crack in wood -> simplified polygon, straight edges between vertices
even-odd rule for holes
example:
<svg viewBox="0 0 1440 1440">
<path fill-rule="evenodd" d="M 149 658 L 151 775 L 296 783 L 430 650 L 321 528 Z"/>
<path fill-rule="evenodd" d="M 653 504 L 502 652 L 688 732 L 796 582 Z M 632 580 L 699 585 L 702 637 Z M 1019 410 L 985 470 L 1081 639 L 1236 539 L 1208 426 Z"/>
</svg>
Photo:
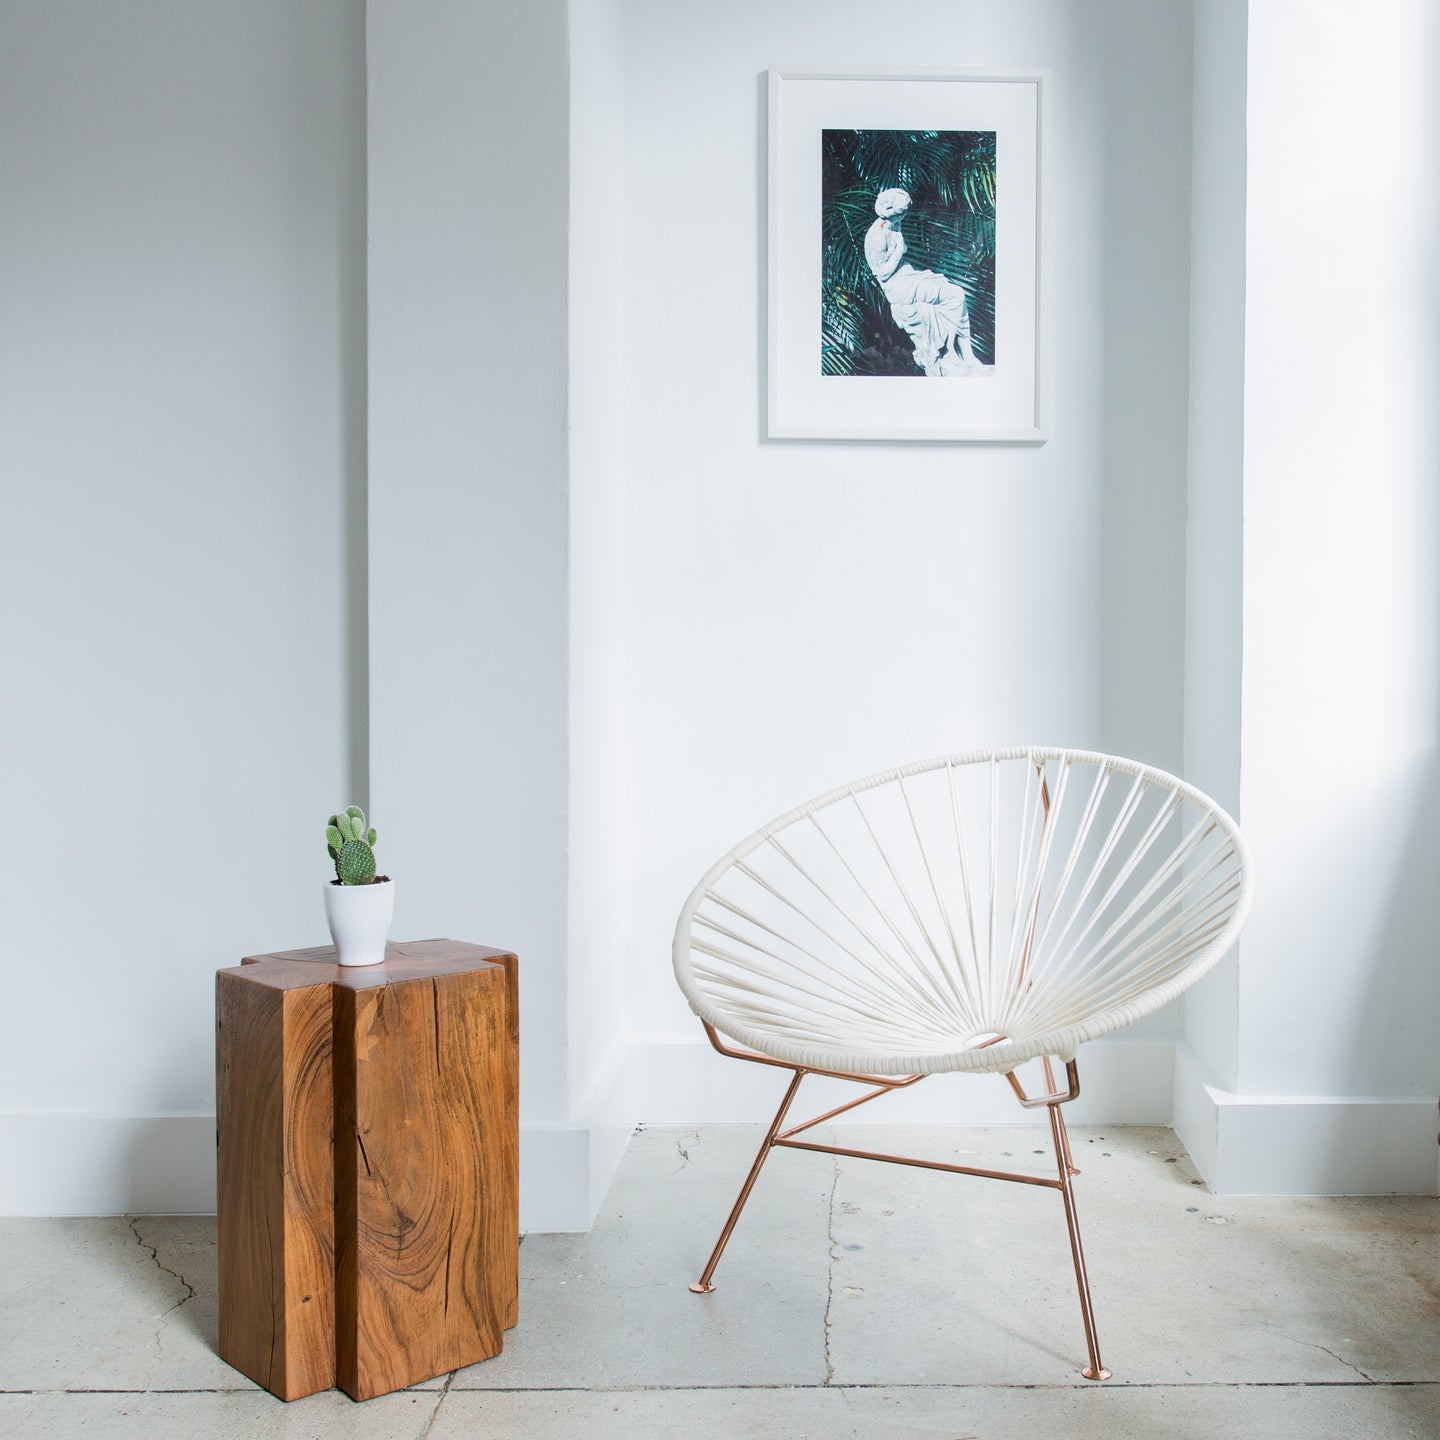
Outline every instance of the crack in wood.
<svg viewBox="0 0 1440 1440">
<path fill-rule="evenodd" d="M 448 1317 L 450 1302 L 450 1283 L 455 1221 L 453 1210 L 450 1219 L 445 1258 L 444 1289 L 444 1314 Z"/>
<path fill-rule="evenodd" d="M 435 1064 L 437 1077 L 442 1077 L 441 1055 L 439 978 L 431 977 L 434 1030 L 434 1040 Z"/>
</svg>

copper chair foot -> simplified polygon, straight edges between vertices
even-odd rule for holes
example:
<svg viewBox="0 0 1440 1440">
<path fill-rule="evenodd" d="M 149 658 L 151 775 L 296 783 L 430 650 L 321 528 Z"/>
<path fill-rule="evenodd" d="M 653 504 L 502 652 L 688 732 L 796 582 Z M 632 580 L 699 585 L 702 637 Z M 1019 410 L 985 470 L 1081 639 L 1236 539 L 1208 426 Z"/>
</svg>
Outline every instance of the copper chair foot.
<svg viewBox="0 0 1440 1440">
<path fill-rule="evenodd" d="M 1093 1368 L 1087 1367 L 1081 1372 L 1084 1377 L 1091 1380 L 1100 1381 L 1109 1380 L 1112 1376 L 1112 1371 L 1107 1368 L 1101 1368 L 1097 1370 Z"/>
<path fill-rule="evenodd" d="M 699 1294 L 711 1293 L 715 1289 L 714 1284 L 704 1283 L 697 1281 L 689 1285 L 689 1290 L 694 1293 Z"/>
</svg>

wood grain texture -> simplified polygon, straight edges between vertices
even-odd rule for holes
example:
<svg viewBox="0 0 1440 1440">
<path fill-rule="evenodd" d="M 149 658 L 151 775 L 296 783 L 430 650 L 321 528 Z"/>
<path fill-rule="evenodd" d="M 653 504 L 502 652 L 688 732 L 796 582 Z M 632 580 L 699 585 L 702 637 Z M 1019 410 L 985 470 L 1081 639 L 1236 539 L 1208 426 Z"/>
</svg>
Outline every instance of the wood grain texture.
<svg viewBox="0 0 1440 1440">
<path fill-rule="evenodd" d="M 230 970 L 217 975 L 217 1254 L 220 1308 L 219 1353 L 227 1362 L 282 1399 L 293 1399 L 334 1386 L 332 1098 L 331 1059 L 331 988 L 328 983 L 284 990 Z"/>
<path fill-rule="evenodd" d="M 220 1098 L 221 1356 L 287 1400 L 337 1383 L 355 1399 L 371 1398 L 497 1354 L 518 1313 L 518 962 L 514 954 L 446 940 L 391 944 L 383 967 L 338 968 L 331 946 L 250 958 L 217 978 L 217 1092 Z"/>
<path fill-rule="evenodd" d="M 353 1077 L 353 1086 L 337 1086 L 337 1226 L 343 1241 L 337 1257 L 337 1380 L 356 1399 L 370 1398 L 500 1353 L 509 1305 L 508 1213 L 515 1208 L 513 1181 L 506 1167 L 505 970 L 487 966 L 465 973 L 394 981 L 390 986 L 336 990 L 337 1077 Z"/>
<path fill-rule="evenodd" d="M 503 1281 L 507 1295 L 503 1325 L 507 1329 L 515 1327 L 518 1322 L 519 1176 L 519 1035 L 518 958 L 513 954 L 505 954 L 498 958 L 505 968 L 506 1010 L 506 1029 L 504 1049 L 505 1077 L 504 1092 L 506 1111 L 503 1136 L 504 1194 L 514 1200 L 504 1214 L 505 1229 L 497 1262 L 503 1269 Z"/>
</svg>

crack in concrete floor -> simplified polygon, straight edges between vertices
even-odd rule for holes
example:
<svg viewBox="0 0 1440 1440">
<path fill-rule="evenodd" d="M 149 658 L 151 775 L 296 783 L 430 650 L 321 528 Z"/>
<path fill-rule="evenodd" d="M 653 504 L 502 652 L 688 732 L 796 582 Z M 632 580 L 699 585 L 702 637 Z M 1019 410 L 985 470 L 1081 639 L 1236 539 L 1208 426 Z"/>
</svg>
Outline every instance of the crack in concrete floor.
<svg viewBox="0 0 1440 1440">
<path fill-rule="evenodd" d="M 449 1395 L 458 1371 L 452 1371 L 448 1375 L 429 1417 L 416 1440 L 427 1440 L 433 1430 L 442 1408 Z"/>
<path fill-rule="evenodd" d="M 160 1323 L 154 1334 L 157 1352 L 163 1352 L 162 1333 L 168 1325 L 170 1316 L 196 1297 L 197 1293 L 195 1286 L 182 1275 L 159 1260 L 158 1246 L 151 1244 L 143 1238 L 138 1227 L 140 1216 L 126 1216 L 128 1227 L 141 1248 L 149 1251 L 150 1257 L 157 1269 L 170 1276 L 185 1288 L 186 1293 L 159 1316 Z"/>
<path fill-rule="evenodd" d="M 836 1201 L 840 1178 L 840 1156 L 834 1156 L 832 1183 L 827 1210 L 827 1232 L 829 1243 L 829 1261 L 827 1267 L 827 1294 L 823 1320 L 824 1334 L 825 1386 L 833 1386 L 835 1369 L 831 1352 L 834 1294 L 835 1266 L 840 1257 L 840 1241 L 835 1232 Z"/>
</svg>

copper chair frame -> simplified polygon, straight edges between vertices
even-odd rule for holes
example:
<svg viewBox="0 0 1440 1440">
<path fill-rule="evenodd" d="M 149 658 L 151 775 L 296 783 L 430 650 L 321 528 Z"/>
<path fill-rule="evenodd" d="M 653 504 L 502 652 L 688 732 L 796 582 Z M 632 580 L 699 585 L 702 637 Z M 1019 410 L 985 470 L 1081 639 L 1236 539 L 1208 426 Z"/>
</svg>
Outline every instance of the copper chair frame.
<svg viewBox="0 0 1440 1440">
<path fill-rule="evenodd" d="M 1088 1379 L 1102 1381 L 1112 1377 L 1101 1361 L 1072 1180 L 1080 1172 L 1074 1165 L 1061 1107 L 1081 1094 L 1077 1064 L 1073 1057 L 1065 1062 L 1067 1089 L 1058 1090 L 1051 1056 L 1041 1057 L 1047 1093 L 1029 1097 L 1014 1071 L 1005 1076 L 1024 1109 L 1047 1109 L 1058 1169 L 1055 1177 L 959 1165 L 831 1145 L 795 1138 L 814 1127 L 887 1093 L 909 1087 L 928 1077 L 924 1074 L 892 1078 L 797 1066 L 766 1055 L 729 1047 L 709 1022 L 701 1021 L 712 1046 L 723 1056 L 792 1071 L 791 1079 L 700 1278 L 688 1288 L 697 1293 L 713 1292 L 713 1275 L 768 1156 L 776 1148 L 804 1150 L 1012 1182 L 1058 1190 L 1062 1196 L 1090 1364 L 1081 1373 Z M 870 1087 L 866 1093 L 798 1125 L 781 1128 L 806 1075 L 837 1079 Z M 985 1044 L 998 1043 L 999 1035 Z"/>
</svg>

